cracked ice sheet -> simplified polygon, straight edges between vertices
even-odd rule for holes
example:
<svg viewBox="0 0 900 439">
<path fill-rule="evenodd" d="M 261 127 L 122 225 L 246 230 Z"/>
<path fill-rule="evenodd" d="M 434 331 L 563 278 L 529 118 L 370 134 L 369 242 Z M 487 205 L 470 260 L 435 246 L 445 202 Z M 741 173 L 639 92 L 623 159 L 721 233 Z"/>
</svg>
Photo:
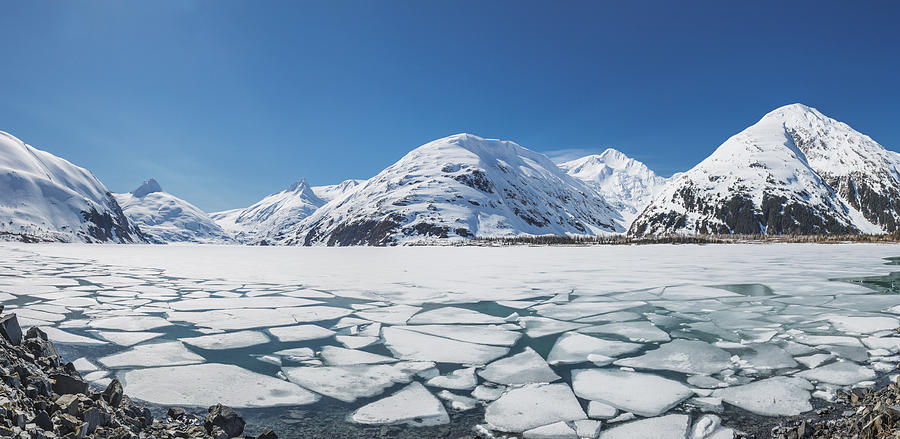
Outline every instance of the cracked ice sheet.
<svg viewBox="0 0 900 439">
<path fill-rule="evenodd" d="M 151 344 L 140 345 L 128 350 L 100 358 L 98 361 L 105 366 L 111 368 L 144 367 L 167 366 L 192 364 L 205 362 L 204 358 L 190 351 L 180 342 L 164 342 Z"/>
<path fill-rule="evenodd" d="M 116 317 L 108 317 L 92 320 L 89 324 L 90 328 L 119 330 L 124 331 L 144 331 L 173 325 L 164 318 L 149 316 L 118 316 Z"/>
<path fill-rule="evenodd" d="M 469 309 L 454 307 L 444 307 L 423 312 L 411 317 L 408 322 L 410 325 L 417 324 L 502 324 L 506 321 L 501 317 L 493 316 Z M 361 312 L 356 314 L 363 316 Z"/>
<path fill-rule="evenodd" d="M 663 370 L 670 370 L 684 373 L 706 375 L 718 373 L 731 366 L 731 355 L 724 350 L 702 341 L 678 339 L 662 345 L 657 349 L 646 352 L 644 355 L 615 361 L 615 365 L 644 369 Z"/>
<path fill-rule="evenodd" d="M 308 367 L 283 367 L 282 371 L 290 381 L 315 392 L 345 402 L 353 402 L 357 399 L 377 396 L 396 384 L 409 383 L 417 373 L 434 367 L 434 363 L 428 362 L 401 362 L 394 364 L 357 365 L 343 366 Z"/>
<path fill-rule="evenodd" d="M 402 328 L 409 330 L 466 342 L 491 345 L 510 346 L 514 345 L 521 335 L 519 332 L 507 330 L 495 325 L 409 325 Z"/>
<path fill-rule="evenodd" d="M 445 363 L 470 364 L 485 364 L 506 354 L 509 349 L 505 347 L 493 346 L 463 342 L 420 333 L 395 327 L 386 327 L 381 330 L 385 346 L 397 357 L 408 360 L 425 361 L 431 361 Z"/>
<path fill-rule="evenodd" d="M 294 307 L 318 304 L 323 303 L 320 301 L 301 298 L 285 297 L 277 297 L 262 296 L 260 297 L 209 298 L 190 299 L 172 302 L 168 305 L 174 310 L 179 311 L 212 310 L 223 309 L 276 308 Z"/>
<path fill-rule="evenodd" d="M 199 326 L 225 330 L 262 328 L 287 325 L 304 322 L 312 322 L 336 319 L 350 314 L 353 310 L 329 306 L 312 305 L 303 307 L 276 309 L 250 309 L 185 312 L 172 311 L 167 313 L 167 318 L 172 321 L 189 322 Z"/>
<path fill-rule="evenodd" d="M 778 295 L 794 295 L 820 293 L 835 294 L 835 286 L 826 279 L 885 274 L 892 270 L 890 266 L 880 266 L 882 257 L 896 256 L 896 248 L 886 245 L 838 245 L 829 248 L 800 244 L 697 246 L 602 246 L 579 248 L 542 248 L 410 247 L 394 249 L 364 248 L 260 248 L 234 246 L 101 246 L 52 244 L 28 247 L 20 244 L 8 244 L 26 251 L 128 267 L 150 267 L 165 270 L 166 275 L 200 279 L 211 277 L 292 284 L 329 291 L 354 290 L 363 292 L 374 301 L 389 297 L 396 301 L 413 303 L 431 295 L 445 301 L 516 300 L 555 295 L 563 288 L 580 292 L 627 291 L 677 284 L 707 284 L 712 277 L 719 284 L 762 284 L 770 286 Z M 843 283 L 838 293 L 871 292 L 863 287 Z M 345 276 L 349 266 L 355 276 Z M 108 277 L 100 276 L 96 280 L 103 283 Z M 627 280 L 620 275 L 629 272 Z"/>
<path fill-rule="evenodd" d="M 179 406 L 207 407 L 219 403 L 238 408 L 264 407 L 311 404 L 319 399 L 317 395 L 289 382 L 252 372 L 233 365 L 212 363 L 182 366 L 149 368 L 126 372 L 124 375 L 126 392 L 134 398 L 162 405 Z"/>
<path fill-rule="evenodd" d="M 268 343 L 270 340 L 266 335 L 261 332 L 255 331 L 238 331 L 233 332 L 200 336 L 196 337 L 180 338 L 178 340 L 184 343 L 198 348 L 210 350 L 221 350 L 241 348 Z"/>
<path fill-rule="evenodd" d="M 604 357 L 603 362 L 612 362 L 613 358 L 636 351 L 642 348 L 643 344 L 606 340 L 574 332 L 569 332 L 559 337 L 549 353 L 547 360 L 550 364 L 571 364 L 589 361 L 595 361 L 594 356 Z"/>
</svg>

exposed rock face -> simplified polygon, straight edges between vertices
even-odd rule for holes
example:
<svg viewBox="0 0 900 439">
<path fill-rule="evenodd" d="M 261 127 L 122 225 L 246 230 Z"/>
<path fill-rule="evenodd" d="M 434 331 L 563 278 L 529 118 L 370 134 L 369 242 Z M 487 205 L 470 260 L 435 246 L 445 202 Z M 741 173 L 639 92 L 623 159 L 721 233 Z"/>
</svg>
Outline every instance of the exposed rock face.
<svg viewBox="0 0 900 439">
<path fill-rule="evenodd" d="M 546 157 L 511 142 L 487 139 L 467 134 L 460 134 L 430 142 L 416 149 L 350 193 L 325 205 L 301 222 L 275 237 L 275 243 L 294 245 L 392 245 L 465 239 L 475 237 L 534 235 L 596 235 L 625 232 L 620 215 L 583 182 L 566 174 Z"/>
<path fill-rule="evenodd" d="M 774 110 L 757 123 L 726 141 L 709 157 L 687 172 L 673 176 L 665 188 L 632 224 L 629 230 L 631 236 L 682 234 L 834 234 L 879 233 L 896 230 L 900 211 L 900 163 L 897 154 L 886 150 L 867 137 L 809 107 L 796 104 Z"/>
<path fill-rule="evenodd" d="M 180 411 L 181 415 L 174 419 L 171 415 L 165 422 L 154 420 L 149 409 L 135 403 L 127 396 L 118 380 L 113 380 L 102 393 L 91 389 L 78 373 L 72 363 L 64 363 L 45 334 L 36 327 L 29 329 L 23 338 L 15 316 L 2 317 L 0 348 L 0 438 L 91 438 L 128 439 L 146 438 L 169 439 L 181 438 L 228 439 L 243 434 L 244 421 L 230 408 L 221 405 L 211 406 L 205 423 L 195 416 Z M 267 429 L 258 438 L 277 439 L 276 435 Z M 248 439 L 254 436 L 243 436 Z"/>
</svg>

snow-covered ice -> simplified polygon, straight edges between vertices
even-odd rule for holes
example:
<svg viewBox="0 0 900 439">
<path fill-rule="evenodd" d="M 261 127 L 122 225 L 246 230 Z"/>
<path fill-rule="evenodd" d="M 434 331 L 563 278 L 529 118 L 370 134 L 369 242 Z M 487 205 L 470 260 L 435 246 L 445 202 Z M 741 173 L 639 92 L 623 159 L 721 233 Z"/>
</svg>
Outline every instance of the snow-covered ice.
<svg viewBox="0 0 900 439">
<path fill-rule="evenodd" d="M 128 350 L 100 358 L 99 362 L 105 366 L 111 368 L 146 367 L 180 365 L 203 363 L 205 358 L 190 351 L 181 343 L 176 341 L 138 345 Z"/>
<path fill-rule="evenodd" d="M 560 378 L 538 353 L 528 346 L 524 351 L 514 355 L 494 361 L 478 372 L 481 377 L 489 381 L 500 384 L 513 385 L 554 382 Z"/>
<path fill-rule="evenodd" d="M 684 439 L 687 434 L 691 418 L 687 415 L 673 414 L 642 420 L 638 420 L 615 426 L 606 430 L 601 431 L 600 435 L 600 439 Z"/>
<path fill-rule="evenodd" d="M 419 382 L 414 382 L 390 396 L 361 407 L 350 415 L 350 419 L 354 422 L 365 424 L 408 424 L 416 426 L 431 426 L 449 423 L 449 417 L 444 407 L 438 399 L 433 395 Z"/>
<path fill-rule="evenodd" d="M 567 384 L 537 384 L 511 389 L 486 407 L 485 421 L 496 430 L 508 432 L 522 432 L 561 421 L 572 421 L 587 418 L 577 399 Z"/>
<path fill-rule="evenodd" d="M 725 402 L 757 414 L 768 416 L 786 416 L 796 415 L 811 410 L 810 391 L 814 388 L 809 382 L 801 378 L 781 377 L 772 377 L 744 385 L 714 390 L 713 396 L 720 398 Z"/>
<path fill-rule="evenodd" d="M 291 342 L 311 340 L 326 338 L 335 334 L 335 332 L 317 325 L 295 325 L 289 326 L 269 328 L 268 332 L 282 342 Z"/>
<path fill-rule="evenodd" d="M 702 374 L 706 375 L 718 373 L 731 366 L 730 354 L 721 349 L 702 341 L 677 339 L 662 345 L 657 349 L 649 351 L 642 356 L 618 360 L 614 364 L 624 366 L 644 369 L 665 370 L 694 374 Z"/>
<path fill-rule="evenodd" d="M 895 329 L 900 300 L 856 284 L 828 280 L 884 275 L 893 270 L 879 258 L 897 255 L 893 247 L 869 245 L 831 246 L 700 246 L 335 249 L 324 248 L 163 246 L 0 245 L 0 249 L 0 291 L 9 310 L 22 314 L 23 324 L 36 324 L 74 353 L 87 380 L 101 386 L 113 377 L 124 378 L 127 392 L 185 405 L 206 404 L 192 393 L 213 387 L 204 374 L 217 374 L 239 383 L 271 378 L 258 393 L 247 394 L 250 385 L 221 390 L 224 398 L 255 406 L 311 404 L 321 396 L 345 401 L 347 413 L 375 403 L 364 413 L 371 422 L 404 422 L 387 410 L 409 398 L 390 399 L 412 383 L 428 385 L 413 399 L 454 412 L 487 405 L 485 422 L 532 438 L 589 429 L 588 418 L 604 420 L 603 437 L 636 437 L 658 425 L 681 429 L 669 408 L 682 404 L 707 412 L 720 412 L 725 405 L 769 416 L 809 411 L 811 396 L 826 397 L 842 386 L 870 385 L 877 372 L 893 368 L 900 345 Z M 718 426 L 712 437 L 727 435 L 728 426 Z M 166 385 L 154 390 L 153 383 L 165 377 Z M 659 417 L 628 422 L 634 415 Z"/>
<path fill-rule="evenodd" d="M 560 336 L 549 353 L 547 361 L 551 364 L 571 364 L 592 361 L 591 355 L 606 357 L 610 359 L 639 350 L 643 346 L 639 344 L 612 340 L 607 340 L 574 332 L 570 332 Z"/>
<path fill-rule="evenodd" d="M 686 386 L 676 381 L 649 374 L 616 370 L 598 369 L 580 369 L 572 371 L 572 379 L 574 391 L 579 397 L 593 401 L 599 401 L 613 406 L 621 410 L 631 412 L 643 416 L 657 416 L 664 413 L 684 400 L 692 396 L 693 392 Z"/>
<path fill-rule="evenodd" d="M 129 396 L 157 404 L 183 406 L 206 407 L 219 403 L 234 407 L 267 407 L 283 405 L 303 405 L 312 403 L 318 400 L 318 396 L 291 383 L 272 377 L 252 372 L 237 366 L 225 364 L 210 363 L 194 365 L 138 369 L 124 373 L 126 385 L 125 389 Z"/>
<path fill-rule="evenodd" d="M 257 331 L 239 331 L 233 332 L 207 335 L 195 337 L 179 338 L 178 340 L 186 344 L 202 349 L 215 350 L 234 349 L 258 345 L 268 343 L 270 339 L 264 333 Z"/>
<path fill-rule="evenodd" d="M 847 386 L 874 379 L 876 373 L 871 369 L 849 361 L 839 361 L 808 370 L 799 372 L 795 376 L 818 382 Z"/>
<path fill-rule="evenodd" d="M 492 346 L 470 343 L 438 337 L 396 327 L 387 327 L 382 329 L 385 346 L 400 358 L 410 360 L 465 364 L 485 364 L 505 355 L 509 349 L 505 347 Z"/>
<path fill-rule="evenodd" d="M 313 367 L 285 367 L 281 369 L 290 381 L 315 392 L 346 402 L 352 402 L 359 398 L 373 397 L 380 394 L 390 387 L 400 383 L 408 383 L 416 374 L 433 366 L 433 363 L 421 362 L 403 362 L 394 364 L 357 365 L 347 366 Z"/>
</svg>

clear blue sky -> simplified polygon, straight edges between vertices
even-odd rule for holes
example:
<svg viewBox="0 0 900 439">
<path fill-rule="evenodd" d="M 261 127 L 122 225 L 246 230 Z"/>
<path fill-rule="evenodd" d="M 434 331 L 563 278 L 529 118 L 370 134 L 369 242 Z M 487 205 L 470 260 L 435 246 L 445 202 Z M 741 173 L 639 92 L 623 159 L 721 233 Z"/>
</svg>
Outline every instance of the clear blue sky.
<svg viewBox="0 0 900 439">
<path fill-rule="evenodd" d="M 165 189 L 207 210 L 244 207 L 304 176 L 313 184 L 329 184 L 348 178 L 368 178 L 424 142 L 458 132 L 511 140 L 538 151 L 569 149 L 598 152 L 611 145 L 643 161 L 665 176 L 695 165 L 724 140 L 780 105 L 801 101 L 847 123 L 893 150 L 900 145 L 900 1 L 854 2 L 622 1 L 317 1 L 28 1 L 8 1 L 0 5 L 0 129 L 92 170 L 112 191 L 130 191 L 146 177 L 156 177 Z"/>
</svg>

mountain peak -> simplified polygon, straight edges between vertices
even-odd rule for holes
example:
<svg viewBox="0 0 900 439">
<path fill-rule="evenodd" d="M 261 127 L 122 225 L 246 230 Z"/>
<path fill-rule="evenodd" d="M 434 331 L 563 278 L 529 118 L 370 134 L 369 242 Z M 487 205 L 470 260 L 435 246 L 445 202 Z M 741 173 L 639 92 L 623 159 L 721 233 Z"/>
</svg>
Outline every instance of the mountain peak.
<svg viewBox="0 0 900 439">
<path fill-rule="evenodd" d="M 288 186 L 287 191 L 290 192 L 303 192 L 310 189 L 309 185 L 305 178 L 301 178 L 300 180 Z"/>
<path fill-rule="evenodd" d="M 832 120 L 818 110 L 814 108 L 801 103 L 793 103 L 775 109 L 766 114 L 761 120 L 763 121 L 770 120 L 777 120 L 786 123 L 797 122 L 799 121 L 808 122 L 812 120 Z"/>
<path fill-rule="evenodd" d="M 151 193 L 159 192 L 163 192 L 163 190 L 159 184 L 155 179 L 151 178 L 146 180 L 137 188 L 130 193 L 136 197 L 141 198 Z"/>
</svg>

